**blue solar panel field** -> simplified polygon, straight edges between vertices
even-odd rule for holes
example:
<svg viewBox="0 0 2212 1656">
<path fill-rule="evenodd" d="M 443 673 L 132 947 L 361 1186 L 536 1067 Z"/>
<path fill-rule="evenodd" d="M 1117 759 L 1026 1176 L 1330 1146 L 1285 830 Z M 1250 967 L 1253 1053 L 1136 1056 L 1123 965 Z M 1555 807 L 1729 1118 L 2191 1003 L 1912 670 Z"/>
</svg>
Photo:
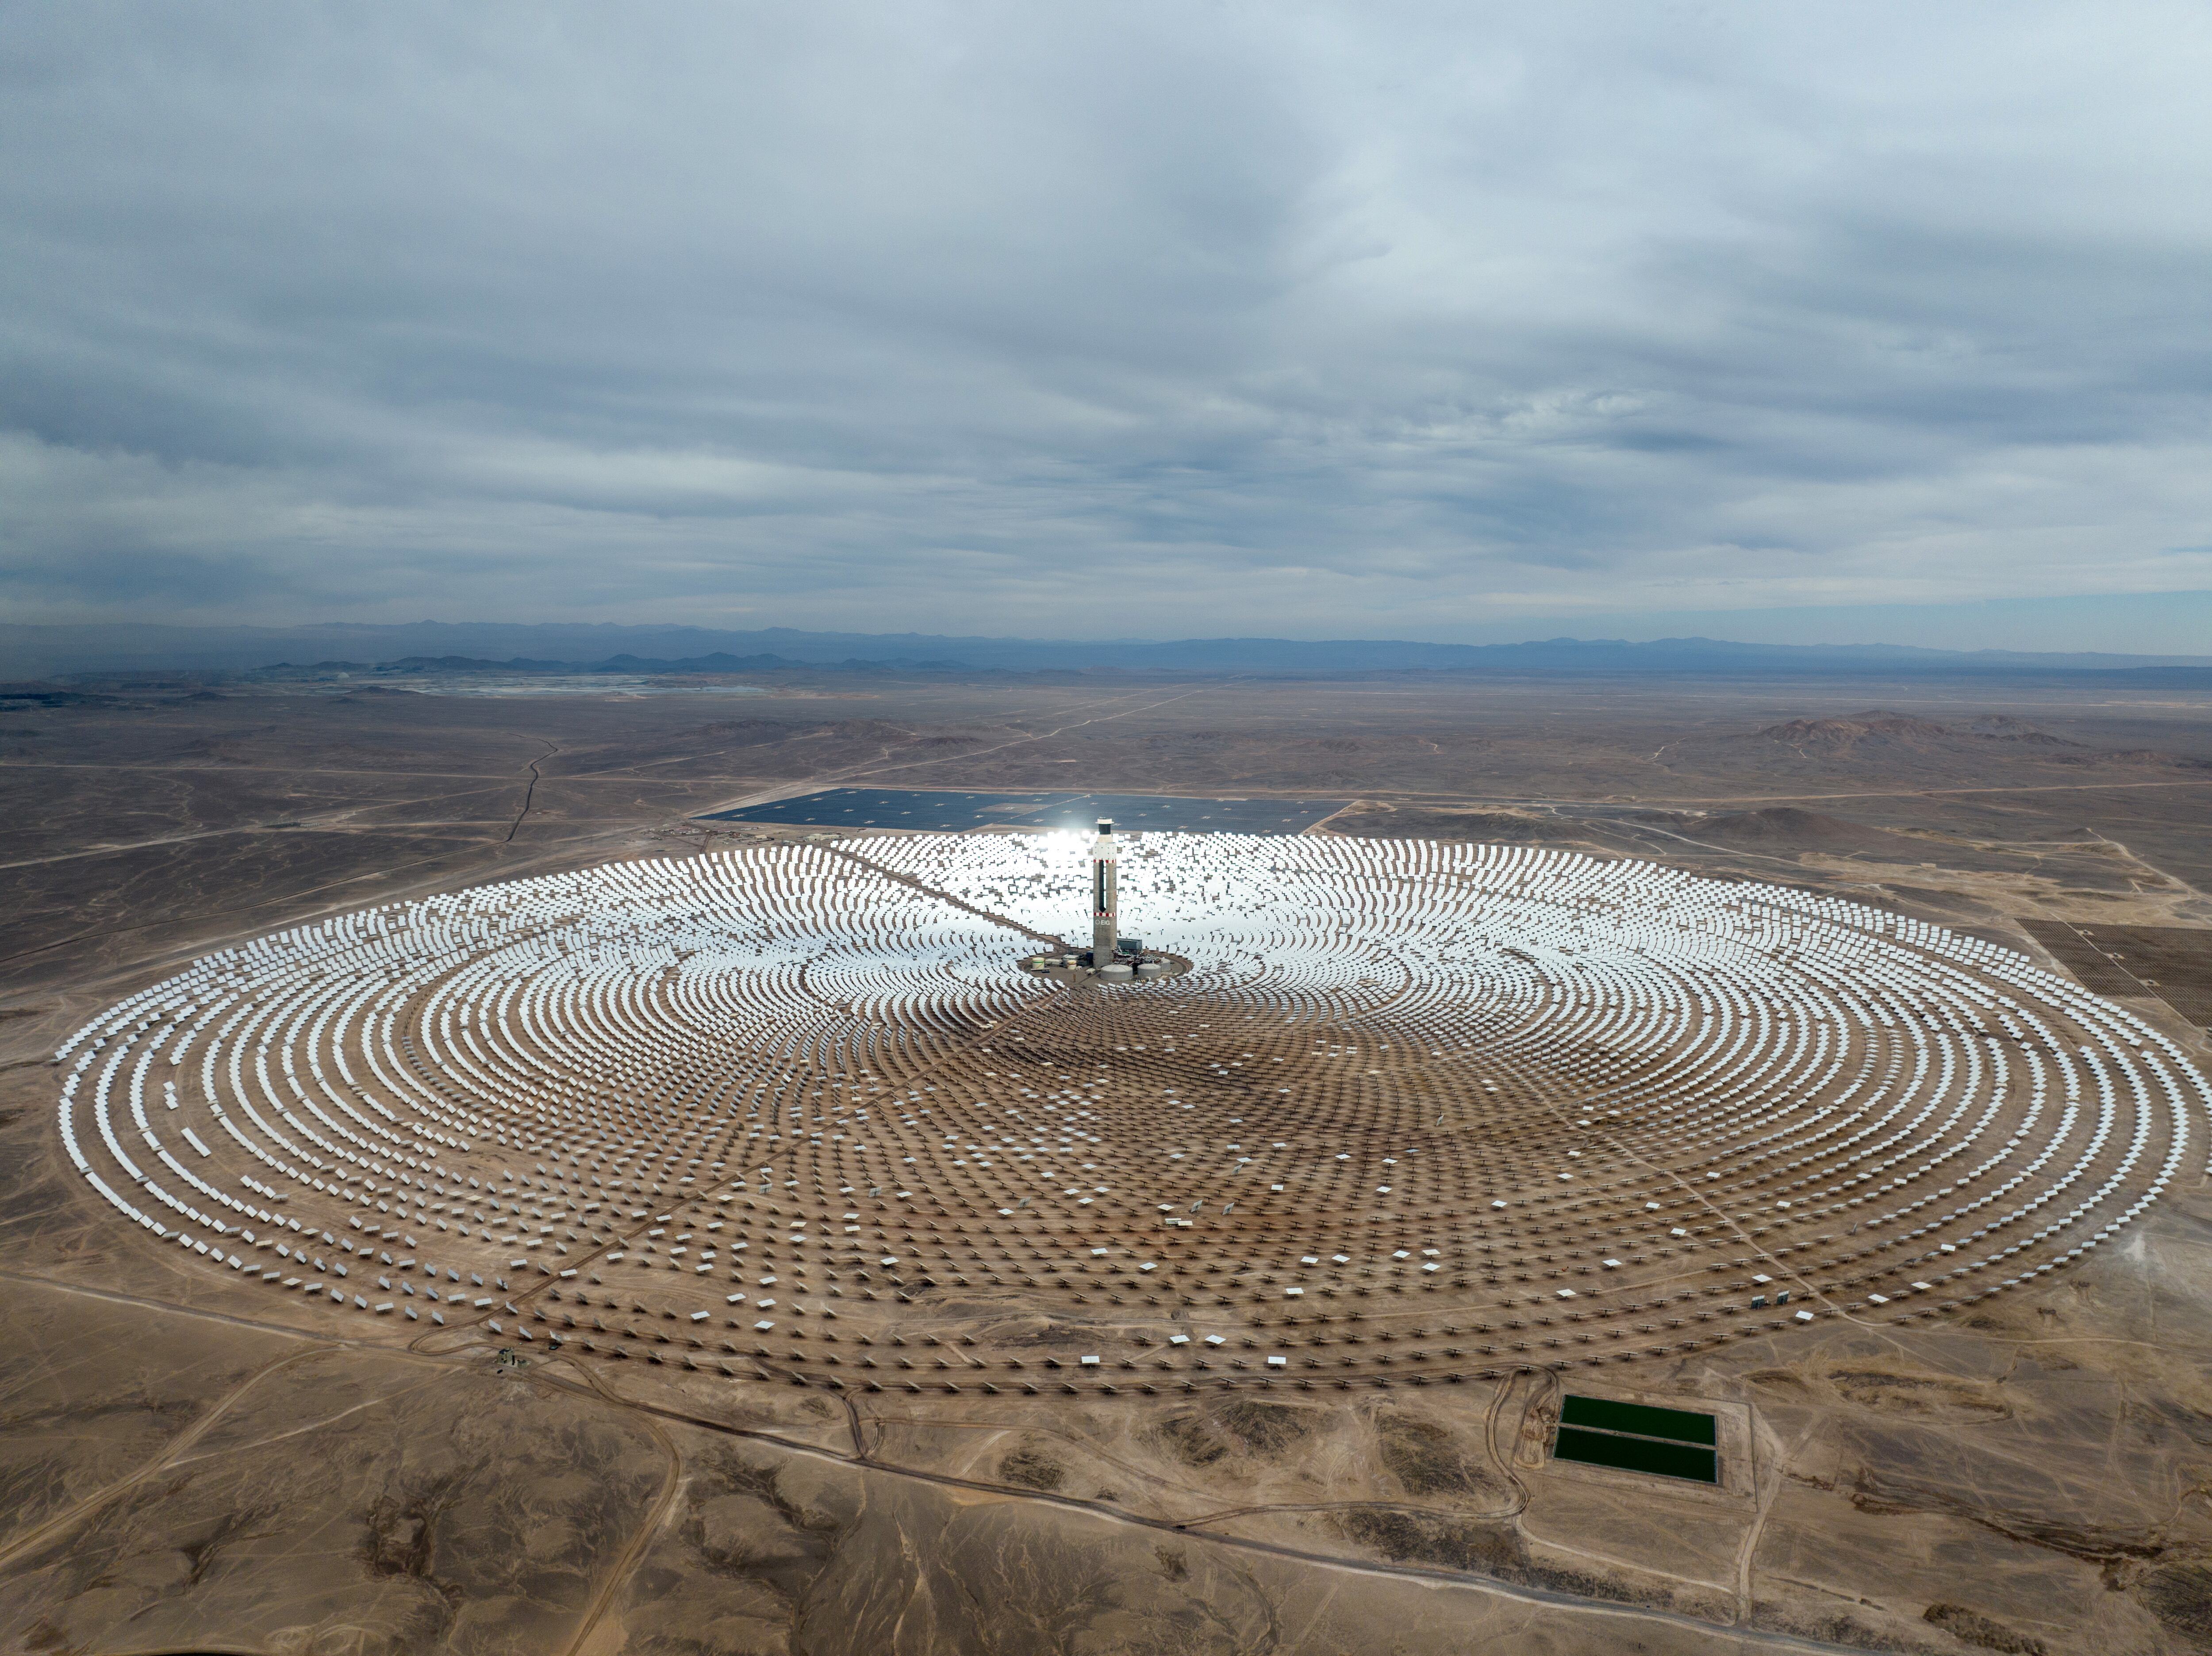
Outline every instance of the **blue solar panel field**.
<svg viewBox="0 0 2212 1656">
<path fill-rule="evenodd" d="M 1119 830 L 1296 834 L 1342 809 L 1349 801 L 1334 799 L 1199 798 L 1148 795 L 969 792 L 839 788 L 703 816 L 696 820 L 783 825 L 962 831 L 994 825 L 1042 828 L 1090 829 L 1101 816 L 1112 818 Z"/>
</svg>

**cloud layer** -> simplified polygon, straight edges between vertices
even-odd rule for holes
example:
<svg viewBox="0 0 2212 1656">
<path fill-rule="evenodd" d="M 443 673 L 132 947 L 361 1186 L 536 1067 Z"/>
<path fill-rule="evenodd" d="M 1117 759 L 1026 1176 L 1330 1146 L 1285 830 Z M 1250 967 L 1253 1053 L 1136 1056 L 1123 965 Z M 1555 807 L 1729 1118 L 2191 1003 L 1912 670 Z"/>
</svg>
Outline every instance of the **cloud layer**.
<svg viewBox="0 0 2212 1656">
<path fill-rule="evenodd" d="M 1521 636 L 1534 620 L 2212 588 L 2212 349 L 2203 306 L 2212 285 L 2212 18 L 2197 7 L 1323 7 L 985 5 L 9 8 L 0 21 L 0 603 L 18 619 L 611 619 L 1076 635 Z"/>
</svg>

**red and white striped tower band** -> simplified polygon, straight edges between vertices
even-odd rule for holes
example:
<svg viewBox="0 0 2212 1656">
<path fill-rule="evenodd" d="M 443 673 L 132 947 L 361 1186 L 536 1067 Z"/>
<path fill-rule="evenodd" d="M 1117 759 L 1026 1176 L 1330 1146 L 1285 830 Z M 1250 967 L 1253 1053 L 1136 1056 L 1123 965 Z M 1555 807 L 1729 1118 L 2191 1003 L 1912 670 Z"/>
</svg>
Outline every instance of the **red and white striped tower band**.
<svg viewBox="0 0 2212 1656">
<path fill-rule="evenodd" d="M 1091 855 L 1093 907 L 1092 964 L 1102 967 L 1115 961 L 1118 943 L 1116 906 L 1117 902 L 1116 847 L 1110 819 L 1100 819 Z"/>
</svg>

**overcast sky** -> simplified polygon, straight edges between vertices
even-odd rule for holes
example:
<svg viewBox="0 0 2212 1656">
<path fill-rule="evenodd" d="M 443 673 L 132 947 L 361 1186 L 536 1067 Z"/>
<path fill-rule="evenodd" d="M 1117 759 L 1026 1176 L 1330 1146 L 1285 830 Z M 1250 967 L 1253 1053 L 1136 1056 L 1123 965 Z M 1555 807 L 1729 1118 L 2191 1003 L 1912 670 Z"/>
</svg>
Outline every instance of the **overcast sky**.
<svg viewBox="0 0 2212 1656">
<path fill-rule="evenodd" d="M 1803 638 L 1994 596 L 2017 602 L 2212 590 L 2212 12 L 2195 5 L 1258 4 L 1060 5 L 105 5 L 0 4 L 0 609 L 16 621 L 614 620 L 1104 637 L 1244 634 L 1462 640 L 1689 630 Z M 2212 650 L 2148 599 L 2098 607 L 2143 648 Z"/>
</svg>

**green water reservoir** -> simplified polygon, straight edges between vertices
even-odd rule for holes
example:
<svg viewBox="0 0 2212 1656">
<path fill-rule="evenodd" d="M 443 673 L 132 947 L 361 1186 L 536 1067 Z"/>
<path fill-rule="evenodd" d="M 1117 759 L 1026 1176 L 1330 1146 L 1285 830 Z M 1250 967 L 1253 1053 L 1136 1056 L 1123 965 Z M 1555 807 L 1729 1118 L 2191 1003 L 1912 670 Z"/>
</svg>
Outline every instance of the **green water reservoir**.
<svg viewBox="0 0 2212 1656">
<path fill-rule="evenodd" d="M 1716 1419 L 1711 1415 L 1568 1394 L 1564 1400 L 1561 1416 L 1563 1424 L 1708 1447 L 1717 1446 Z"/>
<path fill-rule="evenodd" d="M 1613 1435 L 1564 1425 L 1559 1430 L 1554 1450 L 1554 1459 L 1714 1484 L 1719 1483 L 1717 1452 L 1713 1449 L 1651 1439 Z"/>
</svg>

